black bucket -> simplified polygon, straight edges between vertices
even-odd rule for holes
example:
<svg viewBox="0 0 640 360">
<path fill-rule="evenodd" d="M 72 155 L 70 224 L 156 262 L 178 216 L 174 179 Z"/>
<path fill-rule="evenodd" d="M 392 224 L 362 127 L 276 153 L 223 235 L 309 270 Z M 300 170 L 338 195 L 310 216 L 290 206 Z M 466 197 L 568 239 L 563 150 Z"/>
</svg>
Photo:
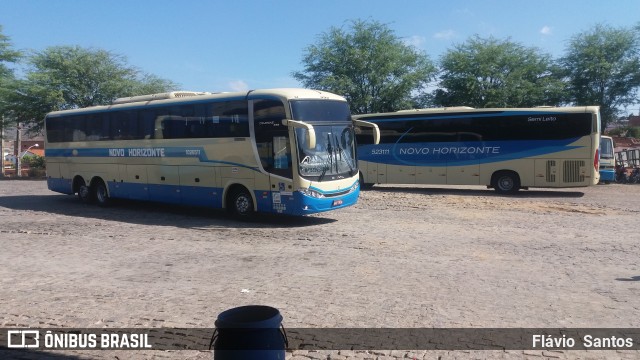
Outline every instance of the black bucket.
<svg viewBox="0 0 640 360">
<path fill-rule="evenodd" d="M 281 331 L 281 323 L 283 318 L 278 310 L 272 307 L 259 305 L 250 305 L 229 309 L 219 314 L 215 323 L 216 328 L 211 342 L 214 350 L 214 360 L 285 360 L 285 349 L 289 345 L 283 327 Z"/>
</svg>

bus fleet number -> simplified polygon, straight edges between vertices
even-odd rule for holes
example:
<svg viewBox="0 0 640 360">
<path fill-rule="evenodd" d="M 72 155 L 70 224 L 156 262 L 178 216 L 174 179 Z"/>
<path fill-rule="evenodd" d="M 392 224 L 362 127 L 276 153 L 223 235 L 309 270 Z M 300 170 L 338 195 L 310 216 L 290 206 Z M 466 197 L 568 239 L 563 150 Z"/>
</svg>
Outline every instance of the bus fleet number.
<svg viewBox="0 0 640 360">
<path fill-rule="evenodd" d="M 390 153 L 390 150 L 388 149 L 372 149 L 371 152 L 372 155 L 386 155 Z"/>
</svg>

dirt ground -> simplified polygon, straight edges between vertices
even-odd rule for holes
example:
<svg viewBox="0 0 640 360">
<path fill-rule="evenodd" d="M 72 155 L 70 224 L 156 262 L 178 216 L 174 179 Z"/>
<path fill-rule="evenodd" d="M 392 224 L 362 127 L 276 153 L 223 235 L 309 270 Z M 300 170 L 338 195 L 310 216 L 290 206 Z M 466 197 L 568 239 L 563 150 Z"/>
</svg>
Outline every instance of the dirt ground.
<svg viewBox="0 0 640 360">
<path fill-rule="evenodd" d="M 81 203 L 75 197 L 49 192 L 44 181 L 1 180 L 0 185 L 0 328 L 17 327 L 200 327 L 211 328 L 220 311 L 247 304 L 269 305 L 280 309 L 285 327 L 457 327 L 609 327 L 640 328 L 640 221 L 640 185 L 603 185 L 574 189 L 534 189 L 503 197 L 481 187 L 379 186 L 363 192 L 356 206 L 303 218 L 261 216 L 252 222 L 238 222 L 222 212 L 137 202 L 119 202 L 106 209 Z M 287 355 L 290 359 L 507 358 L 536 357 L 569 358 L 639 358 L 638 351 L 563 351 L 395 352 L 296 351 Z M 211 358 L 210 352 L 186 351 L 66 351 L 43 355 L 80 358 Z"/>
</svg>

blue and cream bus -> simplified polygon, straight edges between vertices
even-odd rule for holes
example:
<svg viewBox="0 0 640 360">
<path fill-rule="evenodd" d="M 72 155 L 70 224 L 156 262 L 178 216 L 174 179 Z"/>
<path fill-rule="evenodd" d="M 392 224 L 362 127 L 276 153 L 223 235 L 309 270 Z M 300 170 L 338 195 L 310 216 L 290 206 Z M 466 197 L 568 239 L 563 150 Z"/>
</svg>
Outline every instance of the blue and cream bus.
<svg viewBox="0 0 640 360">
<path fill-rule="evenodd" d="M 113 198 L 144 200 L 227 209 L 242 217 L 257 211 L 297 215 L 302 215 L 342 208 L 356 203 L 359 192 L 358 171 L 355 151 L 353 123 L 345 98 L 327 92 L 303 89 L 272 89 L 232 93 L 175 92 L 118 99 L 111 105 L 100 106 L 49 113 L 45 118 L 47 178 L 49 189 L 60 193 L 77 194 L 81 200 L 106 205 Z"/>
<path fill-rule="evenodd" d="M 600 181 L 606 184 L 608 184 L 615 181 L 615 156 L 614 152 L 615 146 L 612 137 L 602 135 L 600 141 Z"/>
<path fill-rule="evenodd" d="M 380 133 L 380 143 L 375 145 L 371 141 L 371 127 L 356 127 L 361 184 L 365 185 L 378 184 L 422 184 L 485 185 L 501 193 L 513 193 L 522 188 L 535 187 L 579 187 L 597 184 L 599 179 L 599 159 L 600 121 L 599 108 L 595 106 L 581 107 L 507 108 L 486 109 L 460 108 L 448 108 L 404 111 L 353 116 L 358 120 L 377 125 Z"/>
</svg>

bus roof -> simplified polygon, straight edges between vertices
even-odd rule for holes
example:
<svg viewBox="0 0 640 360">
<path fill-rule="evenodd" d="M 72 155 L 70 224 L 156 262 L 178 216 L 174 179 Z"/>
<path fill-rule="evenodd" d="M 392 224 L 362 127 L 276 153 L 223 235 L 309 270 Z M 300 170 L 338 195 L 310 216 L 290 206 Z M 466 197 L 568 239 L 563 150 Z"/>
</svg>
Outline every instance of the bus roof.
<svg viewBox="0 0 640 360">
<path fill-rule="evenodd" d="M 382 117 L 387 116 L 391 117 L 412 114 L 412 115 L 429 114 L 454 113 L 474 113 L 497 112 L 517 112 L 540 113 L 560 112 L 565 113 L 578 113 L 599 112 L 599 106 L 560 107 L 542 107 L 520 108 L 474 108 L 461 106 L 459 107 L 437 108 L 427 109 L 402 110 L 394 112 L 362 114 L 352 116 L 358 119 L 364 119 L 370 117 Z"/>
<path fill-rule="evenodd" d="M 273 97 L 283 100 L 328 100 L 347 101 L 344 97 L 324 91 L 298 88 L 275 88 L 273 89 L 260 89 L 243 92 L 224 92 L 214 93 L 208 92 L 178 91 L 121 98 L 117 99 L 110 105 L 104 105 L 68 110 L 56 111 L 48 113 L 47 117 L 82 113 L 134 108 L 164 104 L 178 104 L 206 100 L 243 99 L 249 100 Z"/>
<path fill-rule="evenodd" d="M 173 91 L 175 92 L 159 93 L 146 95 L 142 95 L 129 97 L 118 98 L 111 103 L 115 105 L 119 104 L 139 102 L 170 99 L 179 98 L 183 98 L 195 96 L 208 95 L 212 93 L 206 92 L 180 91 Z"/>
</svg>

